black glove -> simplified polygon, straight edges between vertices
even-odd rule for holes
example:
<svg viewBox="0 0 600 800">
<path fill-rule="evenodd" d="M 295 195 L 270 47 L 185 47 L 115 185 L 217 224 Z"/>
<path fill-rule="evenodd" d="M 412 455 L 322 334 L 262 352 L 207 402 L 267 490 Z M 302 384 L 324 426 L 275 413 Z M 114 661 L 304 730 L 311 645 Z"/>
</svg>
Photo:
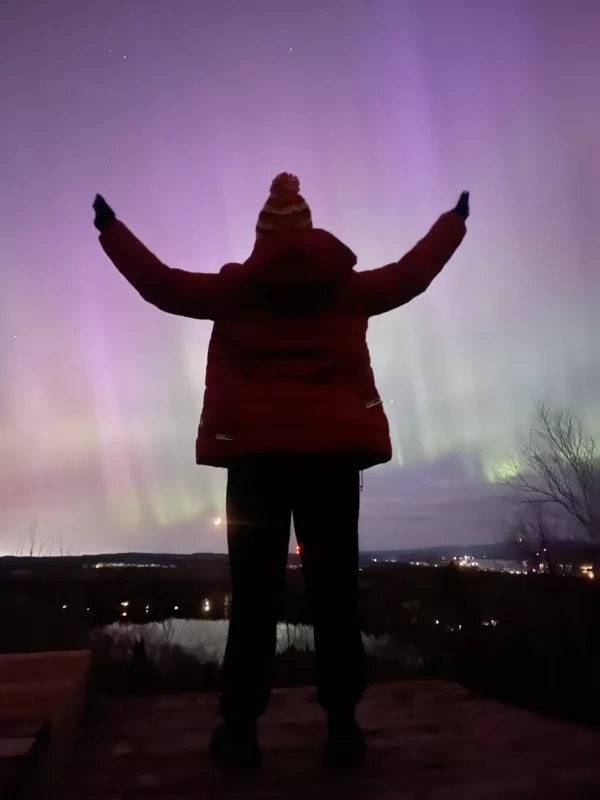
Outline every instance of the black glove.
<svg viewBox="0 0 600 800">
<path fill-rule="evenodd" d="M 452 211 L 462 217 L 465 221 L 469 216 L 470 212 L 469 203 L 469 191 L 463 191 L 459 199 L 457 204 Z"/>
<path fill-rule="evenodd" d="M 94 201 L 93 206 L 95 213 L 94 224 L 97 229 L 101 232 L 107 228 L 111 224 L 115 221 L 116 217 L 115 213 L 101 195 L 97 194 Z"/>
</svg>

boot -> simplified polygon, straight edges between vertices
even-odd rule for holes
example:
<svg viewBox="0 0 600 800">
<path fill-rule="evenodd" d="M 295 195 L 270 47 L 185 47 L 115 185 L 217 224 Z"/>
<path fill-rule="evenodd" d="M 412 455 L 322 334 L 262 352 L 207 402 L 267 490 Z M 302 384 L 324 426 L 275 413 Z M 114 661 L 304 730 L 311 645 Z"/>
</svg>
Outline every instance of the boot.
<svg viewBox="0 0 600 800">
<path fill-rule="evenodd" d="M 362 764 L 366 749 L 366 744 L 363 733 L 355 718 L 354 711 L 344 714 L 329 714 L 327 724 L 327 737 L 323 755 L 323 759 L 326 766 L 333 769 L 353 769 L 358 767 Z"/>
<path fill-rule="evenodd" d="M 233 771 L 253 771 L 261 768 L 262 758 L 257 737 L 257 724 L 255 720 L 241 722 L 229 720 L 223 720 L 214 732 L 209 749 L 210 755 L 227 769 Z"/>
</svg>

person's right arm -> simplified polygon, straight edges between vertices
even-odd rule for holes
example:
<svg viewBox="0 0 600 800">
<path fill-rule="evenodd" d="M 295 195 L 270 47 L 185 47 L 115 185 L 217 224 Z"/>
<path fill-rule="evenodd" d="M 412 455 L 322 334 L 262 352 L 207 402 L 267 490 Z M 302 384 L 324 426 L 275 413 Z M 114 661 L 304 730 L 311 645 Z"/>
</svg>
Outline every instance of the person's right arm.
<svg viewBox="0 0 600 800">
<path fill-rule="evenodd" d="M 95 213 L 94 224 L 100 232 L 99 241 L 105 253 L 124 277 L 139 293 L 143 299 L 167 313 L 199 319 L 215 320 L 222 312 L 224 301 L 223 277 L 217 273 L 195 273 L 168 267 L 157 258 L 117 217 L 101 196 L 97 195 L 93 205 Z"/>
</svg>

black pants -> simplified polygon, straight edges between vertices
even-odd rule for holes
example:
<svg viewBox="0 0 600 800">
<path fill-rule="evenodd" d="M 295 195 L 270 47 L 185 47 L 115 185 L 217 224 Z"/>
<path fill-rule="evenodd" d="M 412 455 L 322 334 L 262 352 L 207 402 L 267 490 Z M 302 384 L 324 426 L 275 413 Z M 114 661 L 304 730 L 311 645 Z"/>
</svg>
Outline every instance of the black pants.
<svg viewBox="0 0 600 800">
<path fill-rule="evenodd" d="M 358 613 L 358 525 L 360 494 L 359 471 L 347 461 L 328 458 L 273 458 L 246 459 L 229 469 L 226 502 L 228 545 L 233 591 L 230 626 L 222 674 L 223 686 L 221 708 L 225 717 L 240 718 L 257 717 L 264 713 L 270 693 L 272 664 L 276 646 L 276 631 L 287 561 L 292 515 L 297 538 L 302 548 L 302 563 L 314 633 L 317 664 L 317 695 L 319 703 L 328 712 L 352 711 L 365 690 L 365 658 Z"/>
</svg>

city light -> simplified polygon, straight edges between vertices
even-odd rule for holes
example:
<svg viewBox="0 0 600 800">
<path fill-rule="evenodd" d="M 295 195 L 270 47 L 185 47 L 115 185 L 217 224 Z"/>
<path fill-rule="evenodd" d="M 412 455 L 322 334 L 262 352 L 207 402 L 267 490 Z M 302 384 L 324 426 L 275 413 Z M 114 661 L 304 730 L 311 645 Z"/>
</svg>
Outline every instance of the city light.
<svg viewBox="0 0 600 800">
<path fill-rule="evenodd" d="M 528 559 L 516 560 L 509 558 L 491 558 L 485 555 L 478 558 L 468 554 L 456 555 L 443 555 L 435 556 L 429 561 L 404 560 L 392 558 L 370 557 L 369 562 L 372 566 L 400 562 L 423 568 L 439 568 L 450 567 L 483 571 L 503 572 L 512 575 L 535 575 L 546 574 L 552 570 L 552 563 L 548 561 L 549 548 L 545 547 Z M 572 574 L 577 574 L 582 578 L 595 580 L 595 575 L 592 563 L 582 564 L 561 563 L 556 565 L 558 573 L 563 575 Z"/>
<path fill-rule="evenodd" d="M 92 565 L 92 568 L 98 569 L 109 568 L 114 568 L 127 569 L 134 568 L 175 569 L 177 565 L 173 564 L 143 563 L 108 562 L 99 562 Z"/>
</svg>

